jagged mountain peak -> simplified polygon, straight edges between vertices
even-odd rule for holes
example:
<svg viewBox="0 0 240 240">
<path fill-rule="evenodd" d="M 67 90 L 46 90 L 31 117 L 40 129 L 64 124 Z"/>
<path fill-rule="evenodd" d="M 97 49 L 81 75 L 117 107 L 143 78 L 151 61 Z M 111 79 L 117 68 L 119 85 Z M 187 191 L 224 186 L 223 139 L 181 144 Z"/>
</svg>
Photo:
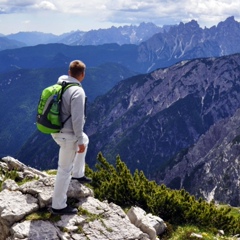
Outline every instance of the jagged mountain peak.
<svg viewBox="0 0 240 240">
<path fill-rule="evenodd" d="M 188 29 L 193 29 L 200 28 L 200 27 L 197 21 L 196 20 L 192 20 L 186 23 L 180 22 L 178 26 L 174 26 L 171 28 L 179 28 L 180 30 L 185 28 Z"/>
<path fill-rule="evenodd" d="M 217 27 L 227 26 L 231 26 L 232 24 L 237 25 L 238 25 L 238 23 L 235 19 L 234 16 L 231 16 L 227 18 L 225 19 L 227 20 L 219 22 L 217 25 Z"/>
<path fill-rule="evenodd" d="M 166 32 L 160 32 L 156 34 L 151 38 L 143 43 L 140 44 L 139 49 L 139 61 L 146 62 L 152 61 L 149 65 L 148 72 L 152 71 L 157 67 L 167 67 L 183 60 L 206 57 L 212 57 L 228 55 L 240 52 L 240 46 L 237 39 L 240 37 L 239 24 L 232 16 L 223 22 L 219 23 L 217 27 L 207 28 L 202 29 L 195 20 L 193 20 L 187 23 L 180 23 L 179 25 L 173 26 Z"/>
</svg>

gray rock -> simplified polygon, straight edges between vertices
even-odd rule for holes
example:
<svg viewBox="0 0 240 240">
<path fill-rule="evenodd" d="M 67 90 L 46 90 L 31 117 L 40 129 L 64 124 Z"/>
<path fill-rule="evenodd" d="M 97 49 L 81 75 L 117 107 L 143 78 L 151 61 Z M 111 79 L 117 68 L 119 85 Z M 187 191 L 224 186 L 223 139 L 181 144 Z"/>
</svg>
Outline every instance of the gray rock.
<svg viewBox="0 0 240 240">
<path fill-rule="evenodd" d="M 32 196 L 29 194 L 23 194 L 19 191 L 10 191 L 6 189 L 0 192 L 0 213 L 1 219 L 6 221 L 10 225 L 17 221 L 21 220 L 23 217 L 32 212 L 38 210 L 38 208 L 37 199 Z"/>
<path fill-rule="evenodd" d="M 38 174 L 38 172 L 26 166 L 13 158 L 8 157 L 5 160 L 8 167 L 5 171 L 18 169 L 19 173 L 27 172 L 31 175 L 37 176 L 38 180 L 32 180 L 19 186 L 12 180 L 8 179 L 3 184 L 3 189 L 0 193 L 0 240 L 38 240 L 47 239 L 51 240 L 58 239 L 67 240 L 71 239 L 75 240 L 82 239 L 91 240 L 145 240 L 156 239 L 156 220 L 153 216 L 145 218 L 144 227 L 135 226 L 130 220 L 126 213 L 120 207 L 113 203 L 109 203 L 106 201 L 102 202 L 94 198 L 93 191 L 77 181 L 71 181 L 68 191 L 68 197 L 76 199 L 77 201 L 76 205 L 79 211 L 77 215 L 67 215 L 59 216 L 59 220 L 54 219 L 51 215 L 47 220 L 42 220 L 38 212 L 39 210 L 50 215 L 47 209 L 51 204 L 52 194 L 55 180 L 55 176 Z M 41 219 L 32 220 L 26 219 L 26 216 L 34 212 Z M 152 234 L 149 229 L 155 230 L 154 235 L 150 236 Z"/>
<path fill-rule="evenodd" d="M 59 237 L 58 230 L 51 222 L 45 221 L 43 221 L 39 220 L 41 221 L 26 221 L 19 223 L 14 224 L 10 230 L 11 234 L 11 238 L 8 239 L 14 239 L 16 240 L 19 239 L 38 240 L 48 239 L 51 240 L 59 240 L 60 238 Z"/>
<path fill-rule="evenodd" d="M 84 225 L 83 230 L 87 236 L 90 235 L 99 236 L 100 238 L 95 238 L 98 239 L 149 239 L 149 236 L 141 231 L 139 228 L 132 224 L 129 219 L 125 213 L 120 207 L 113 203 L 108 204 L 107 202 L 101 202 L 93 197 L 89 197 L 79 202 L 79 206 L 86 210 L 91 214 L 95 215 L 96 219 L 95 221 L 89 222 L 89 225 Z M 103 231 L 105 238 L 101 238 L 102 237 L 98 235 Z M 90 237 L 90 239 L 96 239 L 91 237 Z"/>
<path fill-rule="evenodd" d="M 2 190 L 7 189 L 13 191 L 18 190 L 19 188 L 19 187 L 15 181 L 10 179 L 8 179 L 4 181 L 2 185 Z"/>
<path fill-rule="evenodd" d="M 18 221 L 22 220 L 26 215 L 39 209 L 37 202 L 37 199 L 32 196 L 28 194 L 23 194 L 19 191 L 10 191 L 6 189 L 0 192 L 0 232 L 2 233 L 0 236 L 0 240 L 5 240 L 5 237 L 8 235 L 10 226 Z"/>
<path fill-rule="evenodd" d="M 22 173 L 24 177 L 30 176 L 31 174 L 31 178 L 36 177 L 44 177 L 48 176 L 48 174 L 40 171 L 38 170 L 27 166 L 18 160 L 13 158 L 9 156 L 2 158 L 2 160 L 7 166 L 9 171 L 14 170 L 18 171 Z"/>
<path fill-rule="evenodd" d="M 131 207 L 127 214 L 131 222 L 132 223 L 136 226 L 138 227 L 144 232 L 148 233 L 148 236 L 149 234 L 151 240 L 153 240 L 157 239 L 157 235 L 159 235 L 163 233 L 167 227 L 163 220 L 160 217 L 154 216 L 151 214 L 146 214 L 146 212 L 142 209 L 138 207 Z"/>
</svg>

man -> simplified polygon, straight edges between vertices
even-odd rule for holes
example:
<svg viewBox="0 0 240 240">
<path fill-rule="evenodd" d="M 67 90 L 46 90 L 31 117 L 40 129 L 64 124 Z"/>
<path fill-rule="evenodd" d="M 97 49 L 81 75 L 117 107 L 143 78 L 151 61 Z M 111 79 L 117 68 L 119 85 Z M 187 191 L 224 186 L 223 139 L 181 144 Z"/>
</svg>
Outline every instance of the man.
<svg viewBox="0 0 240 240">
<path fill-rule="evenodd" d="M 81 84 L 85 76 L 85 71 L 86 67 L 84 63 L 78 60 L 75 60 L 70 63 L 69 68 L 68 75 L 59 76 L 58 83 L 62 84 L 63 82 L 76 84 L 67 88 L 63 93 L 61 107 L 61 118 L 63 122 L 67 119 L 60 133 L 55 133 L 51 135 L 55 141 L 60 147 L 57 174 L 52 199 L 52 213 L 57 214 L 76 214 L 78 209 L 67 206 L 67 193 L 68 187 L 72 178 L 82 183 L 88 183 L 92 181 L 84 175 L 85 169 L 85 158 L 89 141 L 88 136 L 83 131 L 85 120 L 85 106 L 86 96 Z"/>
</svg>

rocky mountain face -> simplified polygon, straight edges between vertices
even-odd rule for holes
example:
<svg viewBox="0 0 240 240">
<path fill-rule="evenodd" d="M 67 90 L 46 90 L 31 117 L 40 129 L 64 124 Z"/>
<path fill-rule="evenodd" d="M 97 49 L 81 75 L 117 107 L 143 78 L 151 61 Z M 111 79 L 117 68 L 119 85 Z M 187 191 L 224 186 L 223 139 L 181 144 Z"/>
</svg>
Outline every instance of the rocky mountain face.
<svg viewBox="0 0 240 240">
<path fill-rule="evenodd" d="M 40 239 L 63 240 L 71 239 L 92 240 L 100 239 L 109 240 L 117 240 L 121 239 L 132 240 L 156 240 L 158 235 L 162 234 L 166 230 L 166 225 L 163 220 L 159 217 L 148 214 L 139 207 L 133 207 L 126 213 L 117 205 L 106 201 L 102 202 L 95 198 L 92 190 L 76 181 L 71 181 L 68 192 L 68 198 L 74 200 L 79 212 L 75 215 L 69 215 L 55 216 L 51 215 L 48 209 L 51 205 L 51 199 L 55 177 L 26 166 L 17 160 L 10 157 L 6 157 L 0 161 L 0 181 L 3 181 L 4 176 L 8 171 L 15 170 L 20 178 L 30 180 L 19 187 L 15 181 L 9 179 L 4 181 L 0 193 L 0 240 Z M 29 216 L 39 216 L 34 219 Z"/>
<path fill-rule="evenodd" d="M 236 54 L 228 57 L 205 59 L 198 59 L 179 63 L 169 68 L 156 70 L 150 74 L 130 78 L 120 83 L 106 95 L 96 100 L 90 110 L 86 128 L 87 132 L 90 137 L 89 156 L 91 162 L 100 150 L 108 160 L 114 162 L 115 156 L 119 154 L 133 172 L 135 168 L 143 170 L 149 178 L 159 178 L 153 174 L 157 169 L 164 169 L 177 154 L 183 154 L 184 150 L 197 143 L 202 135 L 206 133 L 210 127 L 222 120 L 232 116 L 240 106 L 240 55 Z M 225 177 L 214 178 L 220 172 L 215 167 L 209 174 L 213 176 L 213 184 L 218 182 L 219 189 L 224 189 L 227 183 L 234 189 L 227 197 L 219 193 L 214 195 L 216 200 L 239 203 L 239 192 L 235 185 L 239 180 L 239 162 L 231 151 L 237 151 L 237 146 L 235 141 L 236 148 L 232 146 L 228 153 L 230 155 L 227 162 L 217 143 L 214 139 L 218 140 L 218 136 L 209 136 L 217 148 L 223 162 L 218 165 L 220 169 L 227 166 Z M 191 185 L 199 192 L 206 197 L 212 190 L 209 184 L 207 189 L 200 191 L 203 184 L 197 177 L 193 183 L 187 179 L 187 175 L 195 176 L 196 172 L 194 161 L 199 162 L 196 166 L 199 171 L 198 177 L 203 179 L 201 165 L 197 154 L 191 156 L 197 159 L 189 161 L 190 171 L 184 162 L 178 170 L 183 175 L 183 168 L 188 170 L 185 181 L 181 186 L 189 185 L 188 191 L 192 192 Z M 172 167 L 162 182 L 169 184 L 176 181 L 177 174 L 170 174 Z M 197 153 L 203 154 L 206 149 L 203 147 L 198 149 Z M 211 155 L 212 164 L 216 164 L 214 160 L 220 157 Z M 229 167 L 234 173 L 230 178 L 228 172 Z M 212 154 L 216 153 L 209 145 L 209 150 Z M 224 131 L 222 136 L 226 137 L 228 133 Z M 238 133 L 234 134 L 233 138 L 237 137 Z M 206 168 L 208 172 L 210 167 Z"/>
<path fill-rule="evenodd" d="M 183 154 L 178 154 L 168 166 L 164 172 L 161 173 L 157 176 L 162 176 L 162 181 L 170 187 L 179 189 L 184 188 L 192 194 L 198 197 L 203 197 L 209 201 L 216 199 L 221 202 L 227 202 L 233 206 L 240 206 L 240 122 L 240 110 L 238 109 L 233 116 L 217 122 L 204 134 L 200 138 L 195 145 L 191 147 Z"/>
<path fill-rule="evenodd" d="M 149 63 L 147 71 L 151 71 L 160 67 L 166 67 L 176 63 L 182 60 L 206 57 L 214 57 L 232 54 L 240 52 L 240 45 L 238 40 L 240 36 L 240 23 L 234 20 L 234 17 L 229 17 L 224 22 L 220 22 L 217 26 L 202 29 L 194 19 L 186 24 L 182 23 L 176 26 L 172 26 L 168 31 L 156 34 L 148 40 L 140 44 L 138 60 L 141 62 Z"/>
<path fill-rule="evenodd" d="M 231 56 L 214 59 L 200 59 L 182 62 L 169 68 L 157 70 L 149 74 L 133 77 L 121 82 L 108 93 L 102 97 L 98 98 L 90 109 L 86 129 L 92 141 L 92 154 L 95 155 L 98 151 L 102 151 L 106 156 L 111 158 L 119 153 L 126 162 L 134 169 L 134 166 L 147 171 L 163 164 L 175 154 L 181 150 L 190 146 L 196 142 L 202 134 L 206 132 L 210 126 L 222 119 L 233 115 L 240 105 L 239 85 L 240 74 L 239 70 L 240 56 L 237 54 Z"/>
</svg>

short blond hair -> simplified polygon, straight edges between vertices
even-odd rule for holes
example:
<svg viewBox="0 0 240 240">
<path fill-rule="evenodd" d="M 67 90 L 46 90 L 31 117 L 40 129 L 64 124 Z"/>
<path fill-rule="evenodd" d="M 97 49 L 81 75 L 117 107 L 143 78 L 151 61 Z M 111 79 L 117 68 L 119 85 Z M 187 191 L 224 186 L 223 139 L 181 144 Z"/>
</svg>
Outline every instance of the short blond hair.
<svg viewBox="0 0 240 240">
<path fill-rule="evenodd" d="M 82 61 L 78 60 L 72 60 L 74 61 L 70 62 L 69 67 L 69 72 L 71 76 L 76 78 L 80 75 L 85 72 L 86 66 Z"/>
</svg>

